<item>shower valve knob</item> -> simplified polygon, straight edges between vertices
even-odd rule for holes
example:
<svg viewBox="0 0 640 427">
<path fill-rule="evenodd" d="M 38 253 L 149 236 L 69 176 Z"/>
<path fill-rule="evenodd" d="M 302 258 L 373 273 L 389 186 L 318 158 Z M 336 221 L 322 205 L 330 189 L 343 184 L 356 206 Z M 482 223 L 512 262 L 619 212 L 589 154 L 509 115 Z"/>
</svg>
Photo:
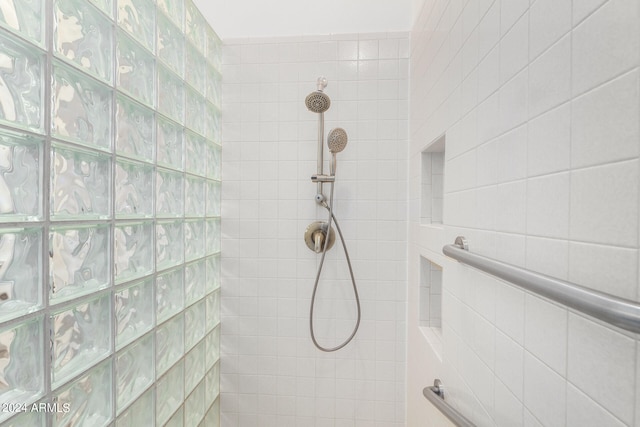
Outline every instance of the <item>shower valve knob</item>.
<svg viewBox="0 0 640 427">
<path fill-rule="evenodd" d="M 322 253 L 325 245 L 327 246 L 327 250 L 331 249 L 335 241 L 335 234 L 333 226 L 328 234 L 328 240 L 325 244 L 325 239 L 327 239 L 327 223 L 325 222 L 317 221 L 310 224 L 305 231 L 304 238 L 306 244 L 309 249 L 316 253 Z"/>
</svg>

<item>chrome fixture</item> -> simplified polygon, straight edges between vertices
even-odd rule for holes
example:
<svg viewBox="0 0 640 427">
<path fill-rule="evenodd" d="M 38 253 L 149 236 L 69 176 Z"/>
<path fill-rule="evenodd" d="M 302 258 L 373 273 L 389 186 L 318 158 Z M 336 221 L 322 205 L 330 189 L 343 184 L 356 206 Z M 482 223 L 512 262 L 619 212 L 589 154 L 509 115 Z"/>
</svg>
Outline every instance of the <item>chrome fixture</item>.
<svg viewBox="0 0 640 427">
<path fill-rule="evenodd" d="M 335 241 L 335 233 L 332 227 L 330 231 L 328 231 L 327 222 L 317 221 L 310 224 L 305 231 L 305 242 L 310 249 L 317 253 L 322 253 L 324 249 L 326 241 L 327 250 L 331 248 Z"/>
<path fill-rule="evenodd" d="M 339 224 L 333 212 L 333 207 L 336 161 L 336 154 L 344 150 L 348 140 L 346 131 L 341 128 L 332 129 L 328 136 L 328 148 L 332 155 L 329 175 L 324 175 L 324 155 L 323 151 L 324 139 L 324 114 L 330 107 L 330 98 L 323 92 L 328 83 L 326 78 L 320 76 L 317 80 L 317 90 L 306 97 L 305 102 L 307 109 L 319 115 L 318 124 L 318 146 L 317 173 L 311 177 L 311 181 L 317 184 L 316 203 L 328 210 L 328 218 L 326 222 L 318 221 L 314 222 L 307 227 L 304 237 L 307 246 L 316 253 L 321 254 L 312 294 L 309 316 L 310 335 L 315 346 L 320 350 L 326 352 L 336 351 L 347 345 L 354 337 L 359 327 L 361 319 L 361 307 L 356 283 L 347 248 Z M 351 334 L 345 341 L 334 347 L 325 347 L 319 344 L 315 336 L 313 320 L 315 300 L 327 250 L 331 248 L 335 241 L 335 233 L 331 223 L 335 224 L 344 252 L 349 271 L 357 308 L 357 319 Z M 323 192 L 323 183 L 330 184 L 330 195 L 327 202 L 327 198 Z"/>
<path fill-rule="evenodd" d="M 444 254 L 463 263 L 507 281 L 521 288 L 559 303 L 631 332 L 640 334 L 640 303 L 608 294 L 526 269 L 468 251 L 468 243 L 464 237 L 458 237 L 453 245 L 447 245 L 442 248 Z"/>
<path fill-rule="evenodd" d="M 441 381 L 438 379 L 434 379 L 434 385 L 423 389 L 423 395 L 444 415 L 458 427 L 475 427 L 475 425 L 445 401 L 444 388 Z"/>
<path fill-rule="evenodd" d="M 336 161 L 336 154 L 344 150 L 346 146 L 348 139 L 346 131 L 342 128 L 335 128 L 330 131 L 328 137 L 328 146 L 330 151 L 332 155 L 332 160 L 330 166 L 330 175 L 333 176 L 335 175 Z"/>
</svg>

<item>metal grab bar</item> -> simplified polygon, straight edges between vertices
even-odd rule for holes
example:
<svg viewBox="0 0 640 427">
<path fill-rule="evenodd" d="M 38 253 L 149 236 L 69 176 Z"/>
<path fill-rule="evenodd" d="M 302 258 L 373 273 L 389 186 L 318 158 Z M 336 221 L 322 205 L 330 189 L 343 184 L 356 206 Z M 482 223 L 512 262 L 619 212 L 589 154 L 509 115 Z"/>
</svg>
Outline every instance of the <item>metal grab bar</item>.
<svg viewBox="0 0 640 427">
<path fill-rule="evenodd" d="M 640 333 L 640 304 L 634 301 L 621 298 L 581 286 L 576 284 L 538 273 L 493 259 L 469 252 L 465 238 L 460 236 L 456 240 L 454 245 L 447 245 L 442 248 L 444 254 L 461 262 L 508 281 L 522 288 L 609 323 L 620 328 L 636 333 Z"/>
<path fill-rule="evenodd" d="M 434 386 L 423 388 L 423 395 L 444 415 L 458 427 L 475 427 L 475 425 L 446 402 L 444 398 L 444 390 L 441 381 L 438 379 L 434 379 Z"/>
</svg>

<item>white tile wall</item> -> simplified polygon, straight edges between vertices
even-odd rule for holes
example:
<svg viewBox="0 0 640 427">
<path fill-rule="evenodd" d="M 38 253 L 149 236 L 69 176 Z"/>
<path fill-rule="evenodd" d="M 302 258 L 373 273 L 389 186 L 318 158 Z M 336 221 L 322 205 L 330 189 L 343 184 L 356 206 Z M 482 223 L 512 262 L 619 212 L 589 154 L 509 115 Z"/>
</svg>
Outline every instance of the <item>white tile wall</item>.
<svg viewBox="0 0 640 427">
<path fill-rule="evenodd" d="M 408 298 L 407 426 L 419 426 L 426 402 L 419 391 L 439 376 L 448 388 L 450 401 L 478 425 L 515 426 L 640 426 L 640 361 L 637 338 L 442 257 L 441 245 L 452 243 L 456 235 L 465 234 L 472 251 L 632 300 L 640 300 L 639 257 L 640 49 L 640 6 L 636 0 L 501 0 L 471 1 L 427 0 L 412 30 L 410 72 L 409 202 L 419 207 L 420 152 L 431 142 L 446 135 L 444 214 L 442 226 L 422 225 L 416 208 L 409 211 L 409 296 L 418 286 L 418 253 L 434 260 L 443 267 L 443 348 L 435 352 L 417 328 L 417 302 Z"/>
<path fill-rule="evenodd" d="M 221 414 L 222 426 L 405 426 L 405 339 L 408 110 L 408 34 L 354 34 L 316 37 L 239 40 L 226 40 L 224 49 L 223 126 L 224 141 L 223 172 L 226 183 L 223 194 L 222 325 Z M 303 242 L 304 229 L 314 220 L 326 220 L 326 211 L 315 204 L 316 185 L 308 179 L 316 172 L 317 116 L 305 109 L 304 98 L 316 88 L 316 78 L 322 74 L 328 78 L 327 94 L 333 103 L 325 116 L 325 133 L 335 126 L 344 127 L 349 136 L 348 146 L 338 155 L 335 210 L 348 246 L 360 292 L 362 307 L 362 323 L 354 342 L 336 353 L 326 354 L 315 349 L 309 336 L 308 311 L 318 258 Z M 327 256 L 318 295 L 315 325 L 319 340 L 326 345 L 337 344 L 350 333 L 355 319 L 355 306 L 342 250 L 338 244 Z"/>
</svg>

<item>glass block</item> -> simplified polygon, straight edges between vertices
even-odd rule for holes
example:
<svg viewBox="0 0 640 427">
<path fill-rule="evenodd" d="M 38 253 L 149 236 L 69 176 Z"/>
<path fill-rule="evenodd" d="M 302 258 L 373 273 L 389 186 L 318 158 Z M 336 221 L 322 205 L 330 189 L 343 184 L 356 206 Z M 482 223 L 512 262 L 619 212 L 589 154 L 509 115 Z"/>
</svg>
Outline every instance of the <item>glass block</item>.
<svg viewBox="0 0 640 427">
<path fill-rule="evenodd" d="M 11 327 L 0 329 L 0 402 L 7 404 L 21 405 L 31 403 L 44 394 L 44 359 L 42 317 L 37 318 Z M 3 406 L 0 416 L 0 421 L 6 419 L 14 413 L 19 411 Z"/>
<path fill-rule="evenodd" d="M 181 29 L 183 28 L 184 12 L 184 0 L 156 0 L 159 9 L 176 25 Z"/>
<path fill-rule="evenodd" d="M 52 146 L 51 169 L 51 216 L 53 220 L 64 219 L 102 219 L 109 218 L 110 214 L 109 198 L 111 185 L 110 186 L 111 159 L 109 155 L 64 147 L 59 144 Z"/>
<path fill-rule="evenodd" d="M 185 304 L 189 305 L 205 297 L 206 288 L 205 290 L 206 283 L 206 260 L 201 260 L 196 262 L 186 265 L 185 270 Z"/>
<path fill-rule="evenodd" d="M 207 50 L 206 54 L 208 62 L 213 65 L 216 69 L 221 70 L 222 68 L 222 43 L 219 37 L 211 27 L 207 25 L 206 31 L 207 43 Z"/>
<path fill-rule="evenodd" d="M 156 10 L 155 3 L 150 0 L 118 0 L 118 11 L 117 20 L 120 27 L 124 29 L 133 36 L 148 49 L 154 51 L 155 32 L 156 24 Z"/>
<path fill-rule="evenodd" d="M 188 262 L 205 256 L 205 244 L 206 240 L 205 227 L 205 222 L 202 220 L 193 220 L 191 221 L 186 221 L 184 226 L 185 246 L 185 257 Z"/>
<path fill-rule="evenodd" d="M 206 414 L 204 422 L 199 427 L 220 427 L 220 399 L 218 398 L 209 409 Z"/>
<path fill-rule="evenodd" d="M 208 25 L 205 19 L 192 0 L 185 0 L 185 33 L 189 41 L 204 55 L 206 48 L 206 28 Z"/>
<path fill-rule="evenodd" d="M 98 225 L 94 226 L 70 227 L 52 227 L 49 234 L 49 251 L 50 261 L 49 265 L 50 287 L 49 293 L 51 304 L 56 304 L 69 299 L 94 292 L 110 285 L 110 262 L 109 258 L 110 250 L 110 235 L 111 231 L 109 225 Z"/>
<path fill-rule="evenodd" d="M 186 43 L 186 80 L 193 88 L 202 93 L 206 92 L 206 63 L 203 59 L 202 55 L 195 46 L 190 43 Z"/>
<path fill-rule="evenodd" d="M 157 147 L 157 164 L 164 165 L 175 169 L 182 170 L 183 166 L 183 151 L 184 129 L 180 124 L 158 116 Z"/>
<path fill-rule="evenodd" d="M 153 280 L 149 279 L 119 290 L 115 294 L 115 310 L 114 312 L 116 324 L 116 348 L 119 349 L 131 342 L 153 328 L 153 314 L 155 309 L 153 295 Z"/>
<path fill-rule="evenodd" d="M 44 128 L 43 120 L 44 112 L 44 91 L 43 87 L 44 81 L 44 54 L 32 46 L 23 43 L 14 37 L 0 33 L 0 121 L 12 125 L 42 133 Z"/>
<path fill-rule="evenodd" d="M 205 331 L 205 305 L 204 300 L 193 305 L 186 310 L 185 311 L 185 331 L 189 331 L 189 333 L 185 334 L 185 351 L 188 351 L 204 337 Z"/>
<path fill-rule="evenodd" d="M 180 268 L 157 276 L 156 281 L 156 317 L 158 323 L 165 321 L 182 310 L 184 306 L 184 269 Z"/>
<path fill-rule="evenodd" d="M 206 90 L 207 100 L 213 104 L 219 107 L 221 106 L 221 85 L 222 77 L 216 69 L 210 65 L 207 66 L 206 86 Z"/>
<path fill-rule="evenodd" d="M 110 21 L 105 19 L 98 9 L 84 0 L 55 0 L 54 5 L 54 16 L 53 49 L 56 55 L 67 60 L 82 69 L 108 82 L 112 82 L 112 71 L 113 49 L 112 43 L 113 27 Z"/>
<path fill-rule="evenodd" d="M 134 102 L 119 94 L 116 103 L 116 153 L 152 162 L 154 154 L 155 143 L 153 139 L 155 126 L 155 119 L 153 110 L 144 107 L 140 104 Z"/>
<path fill-rule="evenodd" d="M 116 283 L 120 283 L 149 275 L 153 272 L 153 222 L 145 223 L 120 224 L 114 228 L 114 273 Z"/>
<path fill-rule="evenodd" d="M 25 412 L 15 417 L 3 424 L 3 427 L 23 427 L 27 426 L 32 427 L 46 427 L 46 416 L 45 412 Z"/>
<path fill-rule="evenodd" d="M 155 59 L 153 55 L 120 30 L 117 35 L 117 41 L 116 54 L 117 58 L 116 85 L 118 89 L 127 93 L 137 100 L 147 105 L 153 106 L 155 101 Z"/>
<path fill-rule="evenodd" d="M 154 364 L 148 362 L 154 358 L 153 339 L 153 334 L 149 334 L 116 354 L 116 402 L 118 412 L 125 408 L 139 396 L 148 386 L 152 384 L 155 378 L 154 369 Z"/>
<path fill-rule="evenodd" d="M 205 342 L 202 341 L 185 356 L 185 393 L 189 394 L 205 376 Z"/>
<path fill-rule="evenodd" d="M 116 165 L 115 194 L 115 212 L 116 218 L 128 218 L 153 217 L 153 199 L 151 196 L 153 193 L 153 165 L 118 159 Z"/>
<path fill-rule="evenodd" d="M 182 78 L 184 77 L 185 49 L 185 41 L 182 31 L 177 27 L 166 17 L 162 14 L 158 14 L 157 19 L 157 57 L 167 66 Z"/>
<path fill-rule="evenodd" d="M 218 108 L 214 104 L 204 101 L 205 107 L 205 134 L 208 139 L 217 142 L 221 142 L 220 132 L 221 126 L 220 122 L 221 114 Z"/>
<path fill-rule="evenodd" d="M 134 402 L 127 410 L 122 413 L 116 421 L 116 427 L 136 427 L 151 426 L 155 425 L 154 417 L 155 413 L 155 400 L 152 388 Z"/>
<path fill-rule="evenodd" d="M 221 214 L 221 183 L 218 181 L 207 181 L 206 186 L 207 195 L 206 198 L 206 215 L 209 217 L 219 217 Z"/>
<path fill-rule="evenodd" d="M 205 340 L 206 348 L 205 357 L 206 355 L 206 370 L 211 369 L 214 365 L 219 360 L 220 356 L 220 324 L 214 330 L 207 335 Z"/>
<path fill-rule="evenodd" d="M 158 67 L 158 87 L 163 89 L 158 91 L 158 111 L 179 123 L 184 125 L 185 109 L 185 95 L 184 82 L 175 74 L 167 68 L 159 64 Z"/>
<path fill-rule="evenodd" d="M 217 290 L 208 295 L 206 299 L 206 321 L 207 331 L 211 330 L 220 323 L 220 291 L 218 288 Z"/>
<path fill-rule="evenodd" d="M 208 167 L 207 172 L 207 177 L 220 181 L 221 177 L 221 147 L 217 144 L 213 143 L 209 143 L 207 153 L 207 163 Z"/>
<path fill-rule="evenodd" d="M 45 22 L 43 8 L 43 0 L 15 0 L 11 1 L 3 1 L 0 10 L 0 25 L 13 31 L 30 40 L 38 45 L 43 45 L 43 27 Z"/>
<path fill-rule="evenodd" d="M 220 218 L 213 219 L 207 220 L 207 240 L 206 238 L 207 246 L 207 255 L 214 254 L 220 252 Z"/>
<path fill-rule="evenodd" d="M 42 218 L 43 159 L 43 140 L 25 134 L 13 132 L 0 128 L 0 221 L 21 221 L 38 220 Z"/>
<path fill-rule="evenodd" d="M 207 276 L 206 291 L 208 293 L 214 290 L 220 288 L 220 256 L 221 255 L 217 254 L 213 256 L 206 259 Z"/>
<path fill-rule="evenodd" d="M 53 61 L 53 88 L 51 109 L 52 119 L 51 126 L 53 135 L 59 138 L 108 150 L 111 146 L 112 112 L 112 92 L 110 88 L 91 79 L 87 76 L 62 64 L 58 61 Z"/>
<path fill-rule="evenodd" d="M 206 203 L 205 192 L 205 180 L 197 177 L 187 176 L 185 183 L 185 216 L 190 217 L 201 217 L 205 216 L 205 207 Z"/>
<path fill-rule="evenodd" d="M 42 306 L 41 296 L 42 282 L 42 228 L 0 229 L 0 321 L 7 320 L 36 310 Z"/>
<path fill-rule="evenodd" d="M 208 157 L 207 156 L 208 143 L 203 137 L 192 132 L 186 132 L 186 169 L 188 173 L 202 176 L 206 175 Z"/>
<path fill-rule="evenodd" d="M 68 386 L 54 393 L 54 397 L 60 407 L 64 405 L 69 408 L 70 412 L 58 411 L 53 418 L 53 426 L 57 427 L 106 426 L 111 421 L 113 404 L 112 397 L 112 376 L 111 361 L 107 361 L 94 368 L 85 375 Z"/>
<path fill-rule="evenodd" d="M 190 426 L 196 426 L 203 418 L 205 414 L 205 386 L 203 380 L 187 398 L 185 404 L 185 425 Z"/>
<path fill-rule="evenodd" d="M 218 361 L 207 373 L 205 379 L 205 402 L 207 406 L 211 405 L 215 401 L 219 395 L 220 389 L 220 364 Z"/>
<path fill-rule="evenodd" d="M 182 263 L 184 258 L 183 241 L 183 224 L 180 220 L 175 222 L 158 222 L 156 229 L 156 267 L 158 271 L 177 265 Z"/>
<path fill-rule="evenodd" d="M 184 396 L 183 369 L 182 360 L 172 368 L 167 374 L 157 381 L 156 390 L 156 420 L 158 424 L 163 425 L 169 418 L 180 406 L 183 402 Z"/>
<path fill-rule="evenodd" d="M 185 89 L 186 95 L 186 127 L 202 135 L 205 135 L 206 126 L 205 121 L 207 119 L 206 102 L 204 97 L 187 85 Z"/>
<path fill-rule="evenodd" d="M 183 405 L 175 412 L 163 427 L 182 427 L 185 425 L 184 422 L 184 405 Z"/>
<path fill-rule="evenodd" d="M 180 314 L 158 327 L 156 331 L 156 366 L 157 378 L 165 372 L 178 360 L 184 355 L 184 316 Z"/>
<path fill-rule="evenodd" d="M 113 25 L 93 6 L 84 0 L 55 0 L 53 8 L 53 50 L 55 55 L 68 61 L 80 68 L 109 83 L 112 81 L 113 47 Z"/>
<path fill-rule="evenodd" d="M 66 380 L 88 368 L 102 358 L 109 354 L 111 346 L 111 332 L 110 328 L 111 320 L 111 296 L 107 294 L 103 296 L 53 314 L 51 318 L 52 326 L 52 381 L 55 388 Z M 73 405 L 73 410 L 79 410 L 78 406 Z"/>
<path fill-rule="evenodd" d="M 156 174 L 156 215 L 159 217 L 179 217 L 183 215 L 184 211 L 183 186 L 183 174 L 178 172 L 158 168 Z"/>
<path fill-rule="evenodd" d="M 110 17 L 112 16 L 113 12 L 113 0 L 90 0 L 91 2 L 97 6 L 103 11 Z"/>
</svg>

